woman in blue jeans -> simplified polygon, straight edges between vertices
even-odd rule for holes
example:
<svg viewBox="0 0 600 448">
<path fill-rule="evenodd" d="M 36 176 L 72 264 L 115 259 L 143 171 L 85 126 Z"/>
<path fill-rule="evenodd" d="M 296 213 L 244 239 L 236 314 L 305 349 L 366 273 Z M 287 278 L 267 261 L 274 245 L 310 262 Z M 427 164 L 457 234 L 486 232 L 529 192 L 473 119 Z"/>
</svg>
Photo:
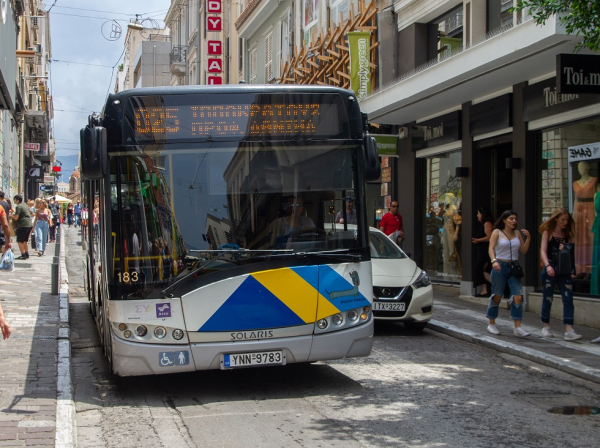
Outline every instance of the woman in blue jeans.
<svg viewBox="0 0 600 448">
<path fill-rule="evenodd" d="M 49 225 L 51 217 L 51 212 L 48 208 L 46 201 L 39 198 L 35 202 L 35 207 L 36 211 L 33 226 L 36 237 L 36 243 L 38 256 L 43 256 L 44 254 L 47 242 L 49 230 Z"/>
<path fill-rule="evenodd" d="M 517 224 L 517 213 L 512 210 L 507 210 L 500 217 L 497 222 L 490 238 L 489 251 L 492 266 L 491 279 L 492 296 L 489 303 L 486 315 L 489 319 L 488 332 L 495 335 L 500 334 L 495 321 L 498 316 L 499 304 L 503 296 L 506 283 L 509 287 L 511 296 L 511 318 L 514 322 L 514 334 L 518 337 L 526 337 L 531 335 L 521 327 L 523 312 L 523 295 L 521 278 L 515 277 L 511 272 L 513 266 L 518 266 L 518 259 L 519 251 L 525 255 L 528 251 L 531 239 L 527 230 L 523 229 L 519 232 L 516 228 Z"/>
<path fill-rule="evenodd" d="M 572 277 L 575 277 L 575 272 L 559 275 L 555 272 L 554 255 L 564 248 L 564 244 L 573 242 L 575 223 L 569 212 L 564 208 L 558 208 L 553 213 L 551 217 L 540 226 L 539 230 L 542 234 L 541 251 L 541 260 L 544 266 L 541 275 L 543 294 L 541 313 L 541 320 L 543 324 L 542 336 L 549 338 L 553 337 L 549 323 L 555 285 L 559 285 L 563 303 L 563 322 L 565 326 L 564 340 L 571 341 L 581 339 L 582 336 L 576 333 L 573 328 L 574 318 L 573 289 Z"/>
</svg>

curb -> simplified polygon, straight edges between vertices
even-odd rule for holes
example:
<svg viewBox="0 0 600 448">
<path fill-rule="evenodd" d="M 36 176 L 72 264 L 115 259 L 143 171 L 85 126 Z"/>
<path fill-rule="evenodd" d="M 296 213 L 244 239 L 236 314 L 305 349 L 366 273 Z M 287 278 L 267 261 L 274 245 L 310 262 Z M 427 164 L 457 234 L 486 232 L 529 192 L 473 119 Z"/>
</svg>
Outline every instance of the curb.
<svg viewBox="0 0 600 448">
<path fill-rule="evenodd" d="M 68 448 L 76 446 L 76 430 L 75 407 L 73 399 L 73 387 L 71 373 L 71 350 L 70 341 L 68 281 L 68 275 L 65 256 L 66 235 L 63 231 L 59 236 L 60 245 L 59 262 L 60 266 L 59 275 L 59 307 L 60 324 L 58 342 L 57 390 L 55 448 Z"/>
<path fill-rule="evenodd" d="M 600 370 L 586 366 L 580 363 L 574 362 L 536 350 L 520 346 L 516 344 L 499 340 L 491 337 L 483 335 L 432 319 L 430 320 L 427 328 L 469 342 L 476 344 L 502 352 L 510 354 L 568 373 L 583 379 L 591 381 L 600 384 Z"/>
</svg>

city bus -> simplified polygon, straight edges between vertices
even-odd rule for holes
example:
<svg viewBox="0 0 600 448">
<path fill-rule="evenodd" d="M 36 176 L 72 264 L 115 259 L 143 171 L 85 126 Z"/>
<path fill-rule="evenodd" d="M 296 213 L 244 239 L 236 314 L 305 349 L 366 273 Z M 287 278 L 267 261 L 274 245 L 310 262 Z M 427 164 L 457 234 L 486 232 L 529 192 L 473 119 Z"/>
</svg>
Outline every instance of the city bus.
<svg viewBox="0 0 600 448">
<path fill-rule="evenodd" d="M 83 232 L 86 255 L 84 278 L 92 312 L 112 373 L 121 376 L 163 374 L 188 371 L 286 365 L 369 355 L 373 344 L 372 283 L 365 200 L 365 181 L 379 178 L 380 168 L 375 141 L 367 132 L 368 123 L 353 92 L 331 87 L 237 85 L 233 86 L 182 86 L 132 89 L 109 95 L 100 117 L 91 116 L 81 132 L 82 194 L 90 216 Z M 356 226 L 335 219 L 349 197 L 354 198 L 357 211 Z"/>
</svg>

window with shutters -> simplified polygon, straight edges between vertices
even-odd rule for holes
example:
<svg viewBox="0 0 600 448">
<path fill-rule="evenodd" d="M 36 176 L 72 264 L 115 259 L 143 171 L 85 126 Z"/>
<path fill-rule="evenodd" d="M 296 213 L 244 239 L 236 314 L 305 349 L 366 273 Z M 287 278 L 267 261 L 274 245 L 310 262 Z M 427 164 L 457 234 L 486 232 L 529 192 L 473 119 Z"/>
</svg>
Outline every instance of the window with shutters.
<svg viewBox="0 0 600 448">
<path fill-rule="evenodd" d="M 249 83 L 252 84 L 256 84 L 257 82 L 257 48 L 255 48 L 250 51 L 250 68 L 249 66 L 250 76 Z"/>
<path fill-rule="evenodd" d="M 279 39 L 277 51 L 277 75 L 280 75 L 285 63 L 290 57 L 290 38 L 292 27 L 292 18 L 291 9 L 288 9 L 279 23 L 278 30 L 279 28 Z"/>
<path fill-rule="evenodd" d="M 265 38 L 265 76 L 264 80 L 267 84 L 273 77 L 273 32 L 270 32 Z"/>
</svg>

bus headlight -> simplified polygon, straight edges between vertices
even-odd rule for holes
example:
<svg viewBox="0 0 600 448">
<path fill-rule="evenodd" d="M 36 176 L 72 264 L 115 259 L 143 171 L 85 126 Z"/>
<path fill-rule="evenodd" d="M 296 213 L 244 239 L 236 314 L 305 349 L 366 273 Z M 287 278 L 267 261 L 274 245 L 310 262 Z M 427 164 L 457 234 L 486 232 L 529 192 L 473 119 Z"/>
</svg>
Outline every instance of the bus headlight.
<svg viewBox="0 0 600 448">
<path fill-rule="evenodd" d="M 336 314 L 332 316 L 332 323 L 337 326 L 341 325 L 343 322 L 343 316 L 340 314 Z"/>
<path fill-rule="evenodd" d="M 140 325 L 136 327 L 135 332 L 138 337 L 142 337 L 146 335 L 147 333 L 147 329 L 144 325 Z"/>
<path fill-rule="evenodd" d="M 172 333 L 173 338 L 176 340 L 180 340 L 184 337 L 184 333 L 183 330 L 179 329 L 175 329 Z"/>
<path fill-rule="evenodd" d="M 125 323 L 121 323 L 118 325 L 118 329 L 121 331 L 123 331 L 127 329 L 127 325 Z"/>
<path fill-rule="evenodd" d="M 159 326 L 160 327 L 156 327 L 154 331 L 154 336 L 159 339 L 163 339 L 166 335 L 167 334 L 167 330 L 163 327 Z"/>
<path fill-rule="evenodd" d="M 123 336 L 126 338 L 130 338 L 132 336 L 132 332 L 130 330 L 126 330 L 123 332 Z"/>
<path fill-rule="evenodd" d="M 350 310 L 347 315 L 349 320 L 351 321 L 355 321 L 357 320 L 359 315 L 357 311 L 355 310 Z"/>
<path fill-rule="evenodd" d="M 317 322 L 317 326 L 321 329 L 323 330 L 327 328 L 328 324 L 327 320 L 325 319 L 321 319 Z"/>
</svg>

